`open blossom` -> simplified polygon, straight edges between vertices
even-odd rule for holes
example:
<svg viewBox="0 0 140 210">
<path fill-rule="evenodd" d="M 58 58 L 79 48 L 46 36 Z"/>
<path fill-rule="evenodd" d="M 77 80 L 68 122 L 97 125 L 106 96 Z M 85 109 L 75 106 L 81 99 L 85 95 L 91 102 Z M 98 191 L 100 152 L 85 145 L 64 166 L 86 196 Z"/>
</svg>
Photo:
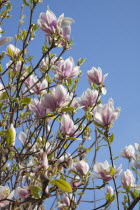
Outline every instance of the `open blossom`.
<svg viewBox="0 0 140 210">
<path fill-rule="evenodd" d="M 57 18 L 53 12 L 49 10 L 47 10 L 46 13 L 41 13 L 38 20 L 38 24 L 42 31 L 46 33 L 47 36 L 49 36 L 56 33 L 57 34 L 61 35 L 66 39 L 68 39 L 70 37 L 71 29 L 70 25 L 75 22 L 74 21 L 72 18 L 64 17 L 64 14 L 62 14 L 57 20 Z"/>
<path fill-rule="evenodd" d="M 63 210 L 65 208 L 70 206 L 71 205 L 73 204 L 71 203 L 76 201 L 73 195 L 71 194 L 64 194 L 61 199 L 61 202 L 58 202 L 57 207 L 58 209 Z"/>
<path fill-rule="evenodd" d="M 131 145 L 127 146 L 124 148 L 125 149 L 121 151 L 120 155 L 125 158 L 129 159 L 133 157 L 135 152 L 134 147 Z"/>
<path fill-rule="evenodd" d="M 97 102 L 98 96 L 98 91 L 96 90 L 92 90 L 88 88 L 82 95 L 81 97 L 76 99 L 76 104 L 77 102 L 78 106 L 82 106 L 85 111 L 86 111 L 88 107 L 94 107 L 95 103 Z"/>
<path fill-rule="evenodd" d="M 88 81 L 91 83 L 95 83 L 97 85 L 103 84 L 103 83 L 105 79 L 108 74 L 103 75 L 105 76 L 102 75 L 102 71 L 100 67 L 96 68 L 94 66 L 91 70 L 87 71 L 87 72 Z"/>
<path fill-rule="evenodd" d="M 64 17 L 64 14 L 62 14 L 58 19 L 58 25 L 59 29 L 58 29 L 61 35 L 67 40 L 70 38 L 71 30 L 71 24 L 75 23 L 74 22 L 74 20 L 73 19 L 68 17 Z"/>
<path fill-rule="evenodd" d="M 112 177 L 116 177 L 115 178 L 119 176 L 122 170 L 122 166 L 121 164 L 117 170 L 114 166 L 114 168 L 108 164 L 108 161 L 103 162 L 105 163 L 97 162 L 94 164 L 94 170 L 97 174 L 98 175 L 97 177 L 94 173 L 93 176 L 93 178 L 100 178 L 104 180 L 104 181 L 108 181 L 114 178 Z"/>
<path fill-rule="evenodd" d="M 19 198 L 23 199 L 23 200 L 27 198 L 28 196 L 29 198 L 30 192 L 30 191 L 29 187 L 22 187 L 24 188 L 18 187 L 16 191 L 17 194 Z"/>
<path fill-rule="evenodd" d="M 41 101 L 42 105 L 50 111 L 52 111 L 50 112 L 56 111 L 57 108 L 60 108 L 66 106 L 70 101 L 72 97 L 72 93 L 70 96 L 68 92 L 67 94 L 67 90 L 61 85 L 58 85 L 57 87 L 53 89 L 51 93 L 45 94 Z"/>
<path fill-rule="evenodd" d="M 8 51 L 10 50 L 12 53 L 13 54 L 12 57 L 15 57 L 13 58 L 17 57 L 17 56 L 20 51 L 20 49 L 19 49 L 13 45 L 11 44 L 10 43 L 7 47 L 7 53 L 11 58 L 11 55 L 10 55 Z"/>
<path fill-rule="evenodd" d="M 42 106 L 42 103 L 37 99 L 33 99 L 31 103 L 30 105 L 29 103 L 29 107 L 30 111 L 34 112 L 38 117 L 44 117 L 46 113 L 46 110 L 44 106 Z"/>
<path fill-rule="evenodd" d="M 82 175 L 86 175 L 87 174 L 89 170 L 89 166 L 88 163 L 83 160 L 79 161 L 77 161 L 74 165 L 74 166 L 78 172 Z"/>
<path fill-rule="evenodd" d="M 99 107 L 98 105 L 95 111 L 94 118 L 95 121 L 100 124 L 104 126 L 109 126 L 113 124 L 113 123 L 118 117 L 120 113 L 120 109 L 119 107 L 114 110 L 114 104 L 113 99 L 109 99 L 108 103 L 104 105 L 100 104 Z"/>
<path fill-rule="evenodd" d="M 25 84 L 30 88 L 30 92 L 32 93 L 41 94 L 45 94 L 46 92 L 46 90 L 45 90 L 48 86 L 48 81 L 47 83 L 46 79 L 42 79 L 44 80 L 41 82 L 39 80 L 37 77 L 38 76 L 34 76 L 32 75 L 30 76 L 25 80 Z"/>
<path fill-rule="evenodd" d="M 55 31 L 57 28 L 57 19 L 55 15 L 52 11 L 48 10 L 47 9 L 46 13 L 41 13 L 38 20 L 38 24 L 42 31 L 46 33 L 47 34 L 51 34 L 55 33 Z"/>
<path fill-rule="evenodd" d="M 122 173 L 122 175 L 121 179 L 123 187 L 126 188 L 131 187 L 129 188 L 136 186 L 134 185 L 135 179 L 133 175 L 132 170 L 131 172 L 128 168 L 126 171 Z"/>
<path fill-rule="evenodd" d="M 64 61 L 61 61 L 60 65 L 58 69 L 55 74 L 55 78 L 58 80 L 69 79 L 77 77 L 80 73 L 80 68 L 79 66 L 75 66 L 74 63 L 73 59 L 74 58 L 70 57 Z"/>
<path fill-rule="evenodd" d="M 10 201 L 6 200 L 4 200 L 2 199 L 12 199 L 14 195 L 14 189 L 10 194 L 10 190 L 8 186 L 4 186 L 0 185 L 0 200 L 3 200 L 3 201 L 0 201 L 0 208 L 2 208 L 8 205 Z"/>
<path fill-rule="evenodd" d="M 77 131 L 77 126 L 76 124 L 75 126 L 73 121 L 68 114 L 63 114 L 61 120 L 61 129 L 64 134 L 69 136 L 73 136 L 77 135 L 76 129 Z"/>
</svg>

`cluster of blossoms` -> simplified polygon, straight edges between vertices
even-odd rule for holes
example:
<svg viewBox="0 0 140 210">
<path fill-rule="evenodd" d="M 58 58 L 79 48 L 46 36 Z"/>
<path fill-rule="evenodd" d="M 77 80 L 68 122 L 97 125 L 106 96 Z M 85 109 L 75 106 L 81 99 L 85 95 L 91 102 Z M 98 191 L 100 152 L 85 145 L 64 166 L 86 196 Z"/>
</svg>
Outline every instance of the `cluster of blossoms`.
<svg viewBox="0 0 140 210">
<path fill-rule="evenodd" d="M 75 22 L 74 21 L 73 19 L 68 17 L 64 17 L 64 14 L 60 15 L 60 16 L 57 20 L 57 18 L 53 12 L 49 10 L 47 10 L 46 13 L 41 13 L 39 18 L 38 20 L 38 24 L 41 29 L 47 36 L 56 35 L 61 35 L 64 39 L 68 40 L 70 37 L 71 31 L 71 27 L 70 25 Z"/>
<path fill-rule="evenodd" d="M 102 104 L 101 100 L 102 96 L 106 94 L 106 90 L 104 82 L 108 74 L 103 75 L 101 68 L 93 68 L 87 72 L 87 77 L 90 87 L 85 90 L 79 98 L 77 95 L 76 88 L 82 72 L 80 68 L 81 64 L 75 65 L 73 58 L 70 57 L 64 60 L 62 57 L 63 52 L 70 48 L 71 24 L 75 22 L 72 18 L 66 17 L 62 14 L 58 19 L 53 12 L 48 9 L 45 13 L 41 13 L 37 23 L 40 29 L 44 32 L 47 39 L 43 47 L 49 51 L 42 50 L 43 54 L 36 66 L 30 65 L 30 60 L 26 52 L 29 42 L 32 41 L 32 32 L 34 25 L 29 26 L 29 34 L 24 31 L 23 36 L 17 36 L 24 42 L 22 50 L 11 44 L 7 46 L 5 54 L 10 60 L 6 65 L 6 72 L 8 72 L 9 80 L 11 84 L 0 83 L 0 98 L 1 102 L 0 107 L 2 111 L 0 125 L 1 149 L 0 154 L 1 160 L 0 167 L 3 171 L 0 175 L 0 207 L 3 208 L 9 205 L 13 208 L 31 209 L 39 209 L 44 200 L 57 196 L 57 202 L 56 207 L 61 210 L 76 209 L 79 204 L 81 197 L 91 184 L 91 180 L 94 180 L 94 186 L 93 190 L 106 188 L 105 195 L 105 209 L 109 206 L 119 194 L 116 185 L 116 179 L 122 173 L 120 186 L 128 193 L 133 194 L 133 189 L 138 189 L 139 187 L 135 182 L 134 176 L 130 168 L 122 172 L 122 164 L 116 169 L 111 152 L 112 135 L 110 129 L 118 118 L 120 113 L 120 108 L 114 108 L 114 102 L 112 98 L 109 99 L 107 104 Z M 131 161 L 136 170 L 140 168 L 140 145 L 135 142 L 136 154 L 133 145 L 126 146 L 121 153 L 121 156 Z M 97 151 L 103 148 L 101 142 L 106 142 L 110 153 L 109 157 L 110 161 L 98 162 Z M 49 52 L 55 47 L 63 47 L 62 53 L 58 56 Z M 91 128 L 94 123 L 97 136 L 94 141 L 91 137 Z M 8 37 L 0 40 L 0 45 L 6 44 L 12 39 Z M 86 159 L 86 154 L 91 151 L 90 157 L 93 157 L 91 166 Z M 96 179 L 102 180 L 103 184 L 96 186 Z M 82 109 L 83 116 L 80 118 L 78 113 Z M 91 139 L 87 147 L 85 143 L 87 139 Z M 114 183 L 114 188 L 109 184 L 112 179 Z M 95 145 L 94 154 L 92 150 Z M 14 174 L 12 178 L 11 171 Z M 35 70 L 39 71 L 38 75 Z"/>
</svg>

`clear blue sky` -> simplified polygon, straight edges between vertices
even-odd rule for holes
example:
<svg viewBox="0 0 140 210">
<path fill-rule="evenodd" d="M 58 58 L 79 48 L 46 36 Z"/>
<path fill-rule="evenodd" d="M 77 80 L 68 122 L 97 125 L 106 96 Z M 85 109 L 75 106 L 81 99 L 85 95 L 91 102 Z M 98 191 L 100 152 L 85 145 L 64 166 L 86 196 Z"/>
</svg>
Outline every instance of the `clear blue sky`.
<svg viewBox="0 0 140 210">
<path fill-rule="evenodd" d="M 107 102 L 110 97 L 114 98 L 116 108 L 118 106 L 122 108 L 120 116 L 116 122 L 114 128 L 115 135 L 114 150 L 113 148 L 114 154 L 118 155 L 125 145 L 132 144 L 136 142 L 140 143 L 140 98 L 139 94 L 140 90 L 140 0 L 89 0 L 69 0 L 71 1 L 63 0 L 44 0 L 44 3 L 39 5 L 34 18 L 34 23 L 38 19 L 40 12 L 46 12 L 47 4 L 57 17 L 64 12 L 66 17 L 71 17 L 75 20 L 75 24 L 72 25 L 72 34 L 71 36 L 74 40 L 75 45 L 73 45 L 71 50 L 65 54 L 65 58 L 71 56 L 75 59 L 75 63 L 79 58 L 83 57 L 87 59 L 84 65 L 82 66 L 83 74 L 79 88 L 79 97 L 85 89 L 89 87 L 86 77 L 86 71 L 91 69 L 93 66 L 96 67 L 100 66 L 104 73 L 109 73 L 105 83 L 107 87 L 107 95 L 103 97 L 103 101 Z M 6 24 L 3 28 L 4 30 L 8 30 L 7 35 L 14 36 L 16 32 L 16 22 L 19 17 L 19 6 L 22 1 L 13 1 L 13 19 L 15 20 L 11 26 L 10 20 L 7 20 Z M 44 41 L 42 30 L 38 31 L 39 39 L 33 49 L 38 58 L 40 55 L 40 46 Z M 29 19 L 27 14 L 27 16 L 25 20 Z M 123 161 L 124 165 L 127 162 Z"/>
</svg>

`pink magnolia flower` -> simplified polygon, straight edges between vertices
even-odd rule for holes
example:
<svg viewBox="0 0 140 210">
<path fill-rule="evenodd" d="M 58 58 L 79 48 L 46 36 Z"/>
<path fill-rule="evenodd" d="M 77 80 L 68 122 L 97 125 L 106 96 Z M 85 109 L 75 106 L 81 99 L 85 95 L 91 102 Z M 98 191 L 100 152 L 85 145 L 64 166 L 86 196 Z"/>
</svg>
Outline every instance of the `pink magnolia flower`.
<svg viewBox="0 0 140 210">
<path fill-rule="evenodd" d="M 61 199 L 61 202 L 58 202 L 57 207 L 58 209 L 63 210 L 64 208 L 68 208 L 71 204 L 72 202 L 76 202 L 76 201 L 73 195 L 71 194 L 64 194 Z"/>
<path fill-rule="evenodd" d="M 24 200 L 25 199 L 29 197 L 30 195 L 30 191 L 29 187 L 23 187 L 25 188 L 18 187 L 16 191 L 16 192 L 18 196 L 19 197 Z"/>
<path fill-rule="evenodd" d="M 33 112 L 39 117 L 44 117 L 46 113 L 46 110 L 44 106 L 42 106 L 42 102 L 37 99 L 33 99 L 31 104 L 29 104 L 29 110 Z"/>
<path fill-rule="evenodd" d="M 52 148 L 51 144 L 49 143 L 51 142 L 47 142 L 45 146 L 45 151 L 47 155 L 51 152 Z"/>
<path fill-rule="evenodd" d="M 114 110 L 114 104 L 113 99 L 109 99 L 108 103 L 104 105 L 100 104 L 99 107 L 98 105 L 94 112 L 94 120 L 98 123 L 104 126 L 109 126 L 113 124 L 113 123 L 118 117 L 120 113 L 120 109 L 119 107 Z"/>
<path fill-rule="evenodd" d="M 70 182 L 71 186 L 74 187 L 79 187 L 81 183 L 81 178 L 77 175 L 71 179 Z"/>
<path fill-rule="evenodd" d="M 56 111 L 57 108 L 60 108 L 65 106 L 68 105 L 68 104 L 72 98 L 72 93 L 70 96 L 68 92 L 67 94 L 67 90 L 61 85 L 58 85 L 57 87 L 53 89 L 51 93 L 45 94 L 43 98 L 41 100 L 42 105 L 50 111 L 52 112 Z"/>
<path fill-rule="evenodd" d="M 89 170 L 89 166 L 88 163 L 83 160 L 79 161 L 77 161 L 74 165 L 74 166 L 78 172 L 82 175 L 86 175 L 87 174 Z"/>
<path fill-rule="evenodd" d="M 97 85 L 103 84 L 105 79 L 108 74 L 103 75 L 105 76 L 102 75 L 102 71 L 100 67 L 96 68 L 94 66 L 91 70 L 87 71 L 88 82 L 89 81 L 91 83 L 95 83 Z"/>
<path fill-rule="evenodd" d="M 59 170 L 62 170 L 64 168 L 71 168 L 72 162 L 73 164 L 72 157 L 69 153 L 66 153 L 60 157 L 57 161 L 58 166 Z"/>
<path fill-rule="evenodd" d="M 81 97 L 76 99 L 76 101 L 78 105 L 78 106 L 83 107 L 84 110 L 86 111 L 88 107 L 94 107 L 95 103 L 97 102 L 98 96 L 98 91 L 96 90 L 92 90 L 88 88 L 82 95 Z"/>
<path fill-rule="evenodd" d="M 57 57 L 56 56 L 52 58 L 51 59 L 47 57 L 42 59 L 41 64 L 41 68 L 46 68 L 50 65 L 51 65 L 51 69 L 54 71 L 57 71 L 58 70 L 60 65 L 63 61 L 62 57 L 60 57 L 57 61 Z"/>
<path fill-rule="evenodd" d="M 129 159 L 133 157 L 135 152 L 134 147 L 131 145 L 127 146 L 124 148 L 125 149 L 121 151 L 120 155 L 125 158 Z"/>
<path fill-rule="evenodd" d="M 16 63 L 12 65 L 10 64 L 12 63 L 11 59 L 6 65 L 7 69 L 10 65 L 12 66 L 9 68 L 14 72 L 19 72 L 21 68 L 22 62 L 21 61 L 17 61 Z M 25 71 L 27 68 L 27 66 L 25 65 L 22 66 L 22 71 Z"/>
<path fill-rule="evenodd" d="M 77 131 L 77 126 L 76 124 L 75 126 L 73 121 L 68 114 L 63 114 L 61 120 L 61 129 L 64 134 L 69 136 L 73 136 L 77 135 L 76 129 Z"/>
<path fill-rule="evenodd" d="M 61 62 L 59 67 L 55 74 L 55 78 L 58 80 L 69 79 L 77 77 L 80 73 L 80 68 L 79 66 L 75 66 L 74 63 L 73 59 L 74 58 L 70 57 L 64 61 Z"/>
<path fill-rule="evenodd" d="M 46 152 L 43 152 L 43 157 L 42 166 L 46 171 L 48 168 L 48 160 Z"/>
<path fill-rule="evenodd" d="M 67 40 L 70 38 L 71 30 L 71 26 L 70 25 L 74 23 L 74 20 L 73 19 L 68 17 L 64 17 L 64 14 L 62 14 L 58 19 L 58 25 L 59 29 L 58 29 L 61 35 Z"/>
<path fill-rule="evenodd" d="M 46 33 L 47 36 L 49 36 L 56 33 L 56 34 L 60 34 L 61 35 L 66 39 L 68 39 L 70 35 L 71 31 L 71 29 L 70 25 L 75 22 L 74 21 L 72 18 L 65 18 L 63 13 L 58 19 L 57 21 L 57 18 L 53 12 L 49 10 L 47 10 L 46 13 L 41 13 L 38 20 L 38 24 L 42 31 Z"/>
<path fill-rule="evenodd" d="M 19 137 L 19 138 L 23 145 L 25 145 L 27 142 L 27 137 L 25 133 L 24 132 L 20 132 Z"/>
<path fill-rule="evenodd" d="M 32 93 L 41 94 L 45 94 L 46 92 L 46 90 L 45 90 L 48 86 L 48 81 L 47 83 L 46 79 L 42 79 L 44 80 L 42 82 L 38 81 L 38 80 L 37 76 L 34 76 L 33 75 L 29 76 L 25 81 L 25 84 L 30 88 L 30 92 Z"/>
<path fill-rule="evenodd" d="M 63 195 L 62 198 L 62 202 L 66 204 L 66 206 L 70 206 L 70 197 L 69 199 L 68 195 Z"/>
<path fill-rule="evenodd" d="M 140 153 L 136 153 L 136 155 L 135 153 L 132 160 L 132 164 L 138 169 L 140 169 Z"/>
<path fill-rule="evenodd" d="M 134 143 L 136 150 L 138 150 L 140 153 L 140 145 L 138 143 Z"/>
<path fill-rule="evenodd" d="M 13 38 L 11 37 L 6 37 L 1 39 L 0 40 L 0 46 L 5 45 L 10 42 Z"/>
<path fill-rule="evenodd" d="M 116 167 L 113 168 L 113 167 L 108 164 L 108 161 L 103 162 L 105 163 L 97 162 L 94 164 L 94 170 L 97 174 L 98 175 L 97 177 L 94 173 L 93 176 L 93 178 L 100 178 L 104 180 L 104 181 L 108 181 L 114 178 L 112 177 L 116 177 L 115 178 L 119 176 L 122 170 L 122 166 L 121 164 L 117 170 L 116 171 Z"/>
<path fill-rule="evenodd" d="M 106 194 L 110 194 L 111 198 L 114 194 L 114 191 L 112 187 L 110 186 L 108 186 L 107 189 Z"/>
<path fill-rule="evenodd" d="M 57 28 L 57 19 L 55 15 L 52 11 L 48 10 L 47 9 L 46 13 L 41 13 L 38 20 L 38 24 L 42 31 L 46 33 L 47 34 L 51 34 L 55 33 L 55 32 Z"/>
<path fill-rule="evenodd" d="M 3 201 L 0 201 L 0 208 L 2 208 L 8 205 L 10 201 L 6 200 L 4 200 L 2 199 L 10 199 L 11 200 L 14 196 L 14 191 L 15 193 L 14 189 L 10 194 L 10 190 L 8 186 L 4 186 L 0 185 L 0 200 L 3 200 Z"/>
<path fill-rule="evenodd" d="M 0 39 L 0 45 L 0 46 L 5 45 L 13 39 L 12 37 L 7 37 Z M 2 37 L 1 32 L 2 34 L 2 28 L 0 26 L 0 38 Z"/>
<path fill-rule="evenodd" d="M 128 188 L 129 187 L 130 188 L 136 186 L 134 185 L 135 179 L 132 172 L 128 169 L 126 171 L 122 173 L 121 181 L 122 181 L 123 188 Z"/>
<path fill-rule="evenodd" d="M 8 51 L 8 49 L 12 52 L 13 56 L 12 57 L 15 57 L 13 58 L 17 57 L 18 53 L 19 55 L 20 50 L 21 49 L 19 49 L 13 45 L 11 44 L 10 43 L 7 47 L 7 55 L 9 55 L 11 57 L 11 56 Z"/>
</svg>

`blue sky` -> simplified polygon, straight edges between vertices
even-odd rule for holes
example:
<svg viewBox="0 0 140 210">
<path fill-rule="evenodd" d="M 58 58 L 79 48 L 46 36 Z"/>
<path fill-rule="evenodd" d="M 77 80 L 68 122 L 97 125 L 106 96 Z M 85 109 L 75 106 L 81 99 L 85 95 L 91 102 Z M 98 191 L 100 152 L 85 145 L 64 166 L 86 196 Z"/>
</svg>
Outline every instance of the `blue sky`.
<svg viewBox="0 0 140 210">
<path fill-rule="evenodd" d="M 34 22 L 36 22 L 39 16 L 40 12 L 45 12 L 48 5 L 58 18 L 60 14 L 64 13 L 66 17 L 71 17 L 76 21 L 72 26 L 72 33 L 71 37 L 74 39 L 72 49 L 67 52 L 64 57 L 66 58 L 72 56 L 76 62 L 79 58 L 86 57 L 86 62 L 82 67 L 83 75 L 78 91 L 80 96 L 84 90 L 89 87 L 86 77 L 86 71 L 91 69 L 93 67 L 101 67 L 104 73 L 109 73 L 105 83 L 107 88 L 107 95 L 103 97 L 103 102 L 106 103 L 111 96 L 114 99 L 115 107 L 121 107 L 121 113 L 119 118 L 116 122 L 113 129 L 115 133 L 115 139 L 113 151 L 117 156 L 124 146 L 137 142 L 140 143 L 140 98 L 139 94 L 140 90 L 140 11 L 139 13 L 140 5 L 140 0 L 116 0 L 71 0 L 69 1 L 65 0 L 44 0 L 44 4 L 39 4 L 38 8 L 35 13 Z M 14 20 L 12 26 L 10 20 L 6 20 L 6 24 L 2 28 L 7 31 L 7 35 L 12 36 L 16 35 L 16 22 L 19 17 L 20 5 L 22 1 L 13 1 L 13 10 L 12 15 Z M 43 33 L 40 29 L 37 33 L 39 37 L 36 41 L 36 45 L 31 47 L 34 51 L 36 57 L 39 57 L 41 52 L 40 47 L 44 42 Z M 26 16 L 25 21 L 28 21 L 28 15 L 26 10 Z M 125 164 L 126 162 L 119 159 L 118 164 L 121 160 Z"/>
</svg>

